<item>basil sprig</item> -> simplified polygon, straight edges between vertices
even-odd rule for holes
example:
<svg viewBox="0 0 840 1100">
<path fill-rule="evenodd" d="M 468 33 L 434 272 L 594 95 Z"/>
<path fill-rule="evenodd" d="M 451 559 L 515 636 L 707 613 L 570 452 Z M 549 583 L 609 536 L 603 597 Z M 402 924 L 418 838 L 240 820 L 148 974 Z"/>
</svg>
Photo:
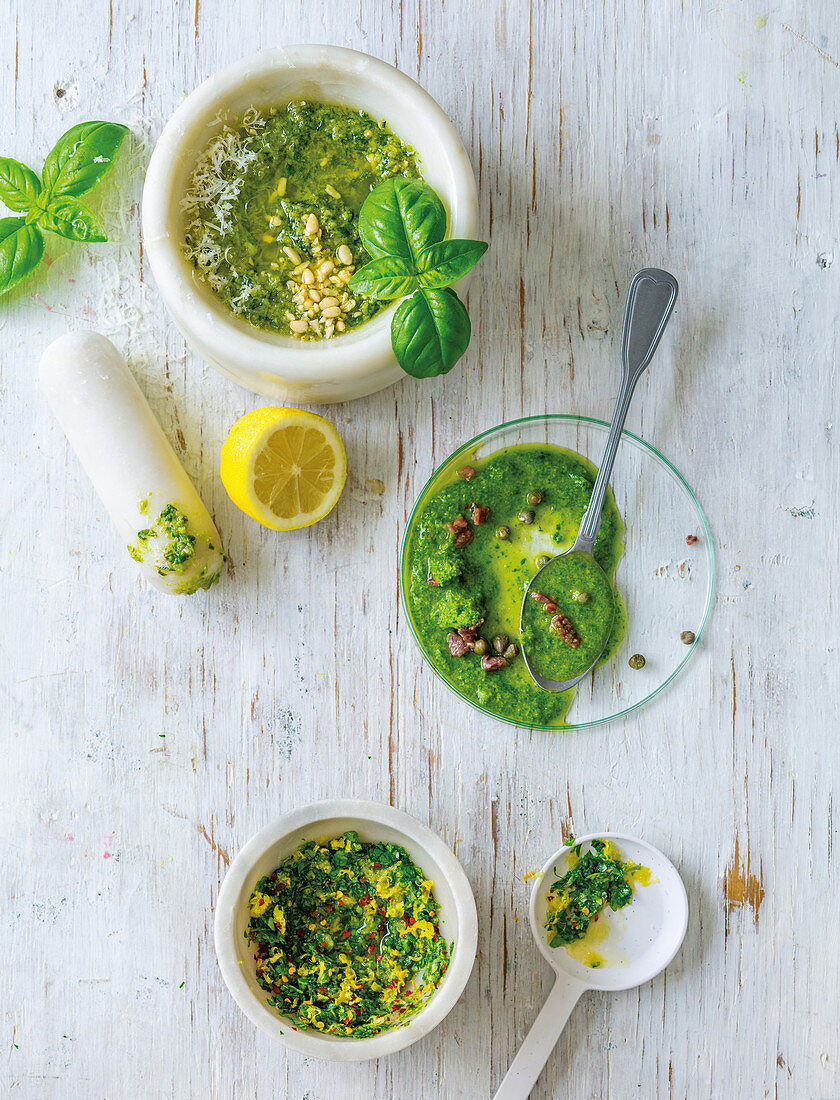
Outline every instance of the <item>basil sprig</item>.
<svg viewBox="0 0 840 1100">
<path fill-rule="evenodd" d="M 357 293 L 380 300 L 403 298 L 390 324 L 392 348 L 402 369 L 415 377 L 431 377 L 449 372 L 470 343 L 471 329 L 468 312 L 451 286 L 468 272 L 487 250 L 486 242 L 445 238 L 447 215 L 439 196 L 422 180 L 397 177 L 377 185 L 363 203 L 358 223 L 362 243 L 373 259 L 354 274 L 348 286 Z"/>
<path fill-rule="evenodd" d="M 78 199 L 101 181 L 110 168 L 128 131 L 124 125 L 99 121 L 92 121 L 75 125 L 62 136 L 48 155 L 40 178 L 33 170 L 12 158 L 0 157 L 0 199 L 11 211 L 25 215 L 0 219 L 0 295 L 8 291 L 36 268 L 43 257 L 45 245 L 42 229 L 71 240 L 87 242 L 103 242 L 108 239 L 97 217 Z"/>
</svg>

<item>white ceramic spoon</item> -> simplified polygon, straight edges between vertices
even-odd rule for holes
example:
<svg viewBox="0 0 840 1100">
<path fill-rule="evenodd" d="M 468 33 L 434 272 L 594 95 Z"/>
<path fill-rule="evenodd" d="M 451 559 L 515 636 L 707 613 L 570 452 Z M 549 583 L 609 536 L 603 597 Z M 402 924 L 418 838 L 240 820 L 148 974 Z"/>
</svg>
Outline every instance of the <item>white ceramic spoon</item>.
<svg viewBox="0 0 840 1100">
<path fill-rule="evenodd" d="M 596 947 L 606 961 L 598 970 L 587 967 L 570 956 L 565 947 L 549 948 L 545 927 L 547 897 L 553 882 L 567 872 L 569 850 L 566 846 L 552 856 L 536 880 L 531 897 L 529 915 L 532 933 L 539 949 L 555 971 L 557 979 L 545 1003 L 495 1095 L 494 1100 L 523 1100 L 529 1095 L 581 995 L 588 989 L 615 991 L 629 989 L 650 980 L 668 965 L 681 946 L 687 928 L 688 904 L 685 888 L 675 867 L 662 853 L 642 840 L 614 833 L 594 833 L 576 840 L 586 848 L 592 839 L 610 839 L 619 849 L 623 859 L 649 867 L 652 880 L 648 886 L 635 885 L 632 903 L 615 913 L 606 906 L 598 918 L 609 925 L 609 936 Z"/>
</svg>

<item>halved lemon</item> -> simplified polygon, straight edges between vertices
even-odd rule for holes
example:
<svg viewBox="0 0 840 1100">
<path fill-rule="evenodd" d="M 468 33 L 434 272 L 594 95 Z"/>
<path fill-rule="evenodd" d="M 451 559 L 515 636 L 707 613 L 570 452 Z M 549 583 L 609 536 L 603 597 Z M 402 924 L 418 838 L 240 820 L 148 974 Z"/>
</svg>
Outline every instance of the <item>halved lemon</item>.
<svg viewBox="0 0 840 1100">
<path fill-rule="evenodd" d="M 343 444 L 334 427 L 322 417 L 304 410 L 282 407 L 265 407 L 246 414 L 235 423 L 221 449 L 220 472 L 223 484 L 234 503 L 254 520 L 274 530 L 292 530 L 312 525 L 325 517 L 337 503 L 346 481 L 346 456 Z"/>
</svg>

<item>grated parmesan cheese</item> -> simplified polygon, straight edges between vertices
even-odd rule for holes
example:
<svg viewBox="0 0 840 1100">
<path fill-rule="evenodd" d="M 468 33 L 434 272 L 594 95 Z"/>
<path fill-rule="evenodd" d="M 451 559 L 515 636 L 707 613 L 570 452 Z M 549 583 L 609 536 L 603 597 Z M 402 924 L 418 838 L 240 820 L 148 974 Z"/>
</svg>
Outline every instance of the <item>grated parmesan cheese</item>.
<svg viewBox="0 0 840 1100">
<path fill-rule="evenodd" d="M 198 267 L 203 278 L 214 291 L 221 291 L 229 281 L 218 272 L 227 251 L 223 241 L 232 228 L 232 210 L 239 194 L 247 166 L 256 159 L 255 142 L 265 124 L 265 119 L 255 107 L 250 107 L 242 118 L 241 128 L 235 129 L 225 124 L 196 163 L 188 189 L 179 203 L 187 221 L 185 240 L 187 257 Z M 251 292 L 251 286 L 247 283 L 230 304 L 236 313 L 241 311 Z M 221 116 L 216 116 L 215 123 L 221 122 Z"/>
</svg>

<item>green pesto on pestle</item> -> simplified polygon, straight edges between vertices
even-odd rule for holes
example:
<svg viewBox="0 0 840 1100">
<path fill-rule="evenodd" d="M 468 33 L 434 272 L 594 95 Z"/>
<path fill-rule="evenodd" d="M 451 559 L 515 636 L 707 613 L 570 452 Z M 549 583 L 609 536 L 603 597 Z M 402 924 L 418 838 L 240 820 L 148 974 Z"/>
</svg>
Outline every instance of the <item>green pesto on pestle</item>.
<svg viewBox="0 0 840 1100">
<path fill-rule="evenodd" d="M 189 522 L 187 516 L 171 501 L 162 510 L 153 524 L 138 531 L 136 544 L 127 546 L 129 553 L 136 562 L 152 562 L 160 576 L 165 577 L 174 574 L 184 574 L 195 558 L 199 538 L 209 551 L 215 548 L 206 535 L 195 536 L 189 532 Z M 208 589 L 218 582 L 221 572 L 209 573 L 204 569 L 199 574 L 184 579 L 183 583 L 174 588 L 174 593 L 186 595 Z M 149 499 L 145 498 L 138 502 L 138 510 L 141 515 L 149 515 Z"/>
<path fill-rule="evenodd" d="M 442 472 L 438 489 L 414 516 L 406 541 L 407 570 L 406 603 L 417 635 L 431 664 L 457 691 L 492 714 L 524 726 L 562 726 L 575 692 L 558 694 L 542 691 L 532 680 L 521 656 L 513 656 L 504 667 L 486 671 L 476 651 L 453 657 L 447 640 L 451 632 L 471 627 L 484 618 L 477 634 L 489 644 L 488 653 L 493 655 L 492 640 L 500 634 L 518 642 L 520 607 L 540 554 L 557 555 L 572 545 L 590 498 L 597 470 L 583 456 L 555 446 L 531 444 L 508 447 L 469 465 L 475 474 L 468 480 L 456 474 L 457 462 Z M 623 550 L 621 538 L 624 529 L 612 493 L 608 491 L 593 555 L 609 580 L 614 607 L 613 625 L 599 664 L 608 660 L 617 648 L 627 626 L 622 601 L 611 580 Z M 460 516 L 466 518 L 472 538 L 458 549 L 447 525 Z M 483 523 L 474 523 L 472 503 L 490 510 Z M 552 638 L 535 642 L 540 659 L 554 647 Z M 543 494 L 538 504 L 529 504 L 528 495 Z M 499 538 L 499 528 L 509 528 L 509 537 Z"/>
</svg>

